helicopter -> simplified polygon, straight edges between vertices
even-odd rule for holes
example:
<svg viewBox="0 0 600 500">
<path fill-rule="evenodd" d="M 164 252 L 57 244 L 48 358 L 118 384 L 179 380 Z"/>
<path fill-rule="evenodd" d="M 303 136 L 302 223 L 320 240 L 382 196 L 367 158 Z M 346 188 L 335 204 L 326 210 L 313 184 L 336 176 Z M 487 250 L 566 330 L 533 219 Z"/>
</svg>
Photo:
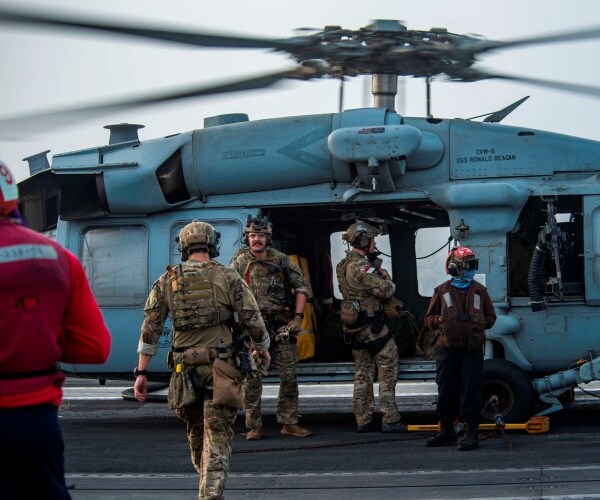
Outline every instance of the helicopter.
<svg viewBox="0 0 600 500">
<path fill-rule="evenodd" d="M 501 123 L 525 98 L 486 115 L 484 121 L 427 117 L 405 117 L 394 110 L 398 76 L 422 77 L 430 84 L 441 75 L 455 81 L 506 79 L 598 98 L 600 88 L 510 75 L 480 69 L 477 60 L 484 53 L 524 46 L 599 38 L 600 28 L 499 42 L 450 32 L 445 29 L 414 30 L 397 20 L 379 20 L 355 30 L 332 26 L 287 38 L 264 38 L 162 29 L 0 8 L 0 23 L 100 32 L 194 46 L 272 50 L 289 54 L 296 64 L 291 68 L 226 83 L 1 120 L 0 125 L 11 129 L 145 104 L 264 88 L 283 80 L 345 79 L 364 74 L 372 76 L 373 106 L 328 113 L 251 121 L 243 112 L 206 117 L 203 128 L 153 139 L 139 140 L 140 124 L 109 124 L 109 141 L 105 145 L 56 154 L 49 163 L 46 151 L 27 157 L 32 175 L 20 184 L 20 209 L 27 224 L 38 231 L 55 231 L 57 240 L 80 258 L 113 336 L 113 352 L 105 366 L 62 366 L 66 372 L 78 376 L 131 379 L 144 304 L 153 280 L 181 258 L 174 237 L 192 218 L 207 221 L 221 232 L 220 261 L 226 265 L 239 248 L 246 219 L 267 216 L 274 226 L 273 245 L 297 257 L 314 290 L 304 334 L 309 350 L 299 368 L 300 381 L 350 380 L 353 372 L 349 348 L 340 334 L 339 308 L 341 300 L 332 272 L 340 254 L 341 234 L 356 219 L 382 227 L 391 272 L 399 285 L 395 295 L 404 303 L 410 329 L 399 327 L 399 334 L 411 333 L 426 310 L 434 286 L 446 279 L 439 269 L 451 242 L 470 247 L 480 259 L 477 279 L 487 286 L 498 314 L 497 323 L 486 333 L 484 399 L 493 404 L 483 409 L 483 417 L 514 422 L 560 410 L 576 385 L 600 378 L 600 251 L 598 244 L 600 142 Z M 408 349 L 399 362 L 399 380 L 435 379 L 435 362 Z M 171 330 L 167 323 L 159 347 L 159 358 L 170 350 Z M 165 365 L 151 367 L 156 380 L 169 376 Z"/>
</svg>

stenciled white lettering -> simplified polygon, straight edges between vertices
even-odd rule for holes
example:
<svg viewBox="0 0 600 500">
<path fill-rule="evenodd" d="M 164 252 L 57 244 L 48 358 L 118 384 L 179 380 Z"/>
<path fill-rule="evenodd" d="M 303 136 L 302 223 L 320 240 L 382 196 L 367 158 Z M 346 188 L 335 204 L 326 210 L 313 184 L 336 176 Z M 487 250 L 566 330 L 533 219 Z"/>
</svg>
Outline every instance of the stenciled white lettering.
<svg viewBox="0 0 600 500">
<path fill-rule="evenodd" d="M 46 259 L 57 260 L 58 256 L 54 247 L 50 245 L 24 244 L 19 244 L 0 248 L 0 264 L 35 259 Z"/>
</svg>

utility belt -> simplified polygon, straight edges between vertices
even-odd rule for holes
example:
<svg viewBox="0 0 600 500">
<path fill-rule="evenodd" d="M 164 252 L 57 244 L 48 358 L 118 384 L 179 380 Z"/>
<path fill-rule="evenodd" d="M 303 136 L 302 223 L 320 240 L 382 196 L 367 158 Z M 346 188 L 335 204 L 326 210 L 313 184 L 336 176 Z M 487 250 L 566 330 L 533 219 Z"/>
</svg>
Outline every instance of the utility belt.
<svg viewBox="0 0 600 500">
<path fill-rule="evenodd" d="M 370 324 L 372 333 L 376 334 L 381 331 L 385 323 L 385 315 L 382 307 L 378 310 L 373 312 L 373 314 L 369 314 L 369 312 L 362 310 L 358 313 L 358 318 L 355 323 L 351 325 L 347 325 L 347 329 L 356 329 L 361 328 Z"/>
<path fill-rule="evenodd" d="M 238 410 L 243 408 L 243 394 L 242 383 L 244 375 L 233 366 L 232 352 L 223 345 L 216 348 L 205 347 L 174 347 L 168 356 L 169 366 L 173 371 L 169 385 L 168 402 L 170 409 L 195 408 L 202 408 L 205 400 L 212 400 L 214 406 L 224 406 Z M 200 365 L 210 365 L 212 370 L 212 386 L 208 386 L 199 377 L 199 373 L 193 368 Z"/>
<path fill-rule="evenodd" d="M 221 359 L 225 361 L 232 359 L 233 355 L 232 351 L 224 346 L 215 348 L 211 347 L 202 346 L 200 347 L 173 347 L 168 355 L 168 367 L 178 373 L 182 371 L 185 366 L 209 365 L 213 363 L 215 359 Z M 182 356 L 175 356 L 175 354 L 182 354 Z"/>
<path fill-rule="evenodd" d="M 4 373 L 0 372 L 0 380 L 12 380 L 17 379 L 32 378 L 41 376 L 45 376 L 54 374 L 58 372 L 58 368 L 55 365 L 50 368 L 45 369 L 41 370 L 22 372 L 12 372 Z"/>
<path fill-rule="evenodd" d="M 367 350 L 374 355 L 380 352 L 387 343 L 393 336 L 391 332 L 388 331 L 385 335 L 367 343 L 359 342 L 356 337 L 352 335 L 351 342 L 351 348 L 354 350 Z"/>
</svg>

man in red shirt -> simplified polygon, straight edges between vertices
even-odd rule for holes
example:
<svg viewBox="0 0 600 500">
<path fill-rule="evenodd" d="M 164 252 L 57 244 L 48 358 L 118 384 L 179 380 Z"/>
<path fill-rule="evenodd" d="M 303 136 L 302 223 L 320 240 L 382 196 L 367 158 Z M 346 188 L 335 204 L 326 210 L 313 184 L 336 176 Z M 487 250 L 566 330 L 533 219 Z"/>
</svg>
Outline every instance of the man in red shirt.
<svg viewBox="0 0 600 500">
<path fill-rule="evenodd" d="M 62 386 L 65 376 L 57 367 L 58 362 L 100 364 L 106 361 L 110 352 L 111 338 L 81 265 L 75 256 L 54 241 L 19 224 L 17 214 L 18 191 L 14 177 L 4 163 L 0 162 L 0 400 L 0 499 L 36 498 L 53 499 L 70 499 L 64 477 L 63 440 L 58 418 L 58 408 L 62 399 Z"/>
</svg>

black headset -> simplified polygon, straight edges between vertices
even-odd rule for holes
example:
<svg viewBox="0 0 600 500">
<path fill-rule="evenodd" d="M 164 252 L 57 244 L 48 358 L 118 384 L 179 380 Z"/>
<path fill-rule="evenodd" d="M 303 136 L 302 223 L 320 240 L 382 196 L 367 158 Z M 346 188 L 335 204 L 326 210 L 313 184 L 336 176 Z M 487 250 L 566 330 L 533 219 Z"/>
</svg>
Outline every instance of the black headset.
<svg viewBox="0 0 600 500">
<path fill-rule="evenodd" d="M 356 237 L 352 243 L 351 242 L 352 246 L 362 249 L 367 249 L 369 245 L 370 241 L 370 238 L 363 232 L 360 233 L 358 233 Z"/>
</svg>

